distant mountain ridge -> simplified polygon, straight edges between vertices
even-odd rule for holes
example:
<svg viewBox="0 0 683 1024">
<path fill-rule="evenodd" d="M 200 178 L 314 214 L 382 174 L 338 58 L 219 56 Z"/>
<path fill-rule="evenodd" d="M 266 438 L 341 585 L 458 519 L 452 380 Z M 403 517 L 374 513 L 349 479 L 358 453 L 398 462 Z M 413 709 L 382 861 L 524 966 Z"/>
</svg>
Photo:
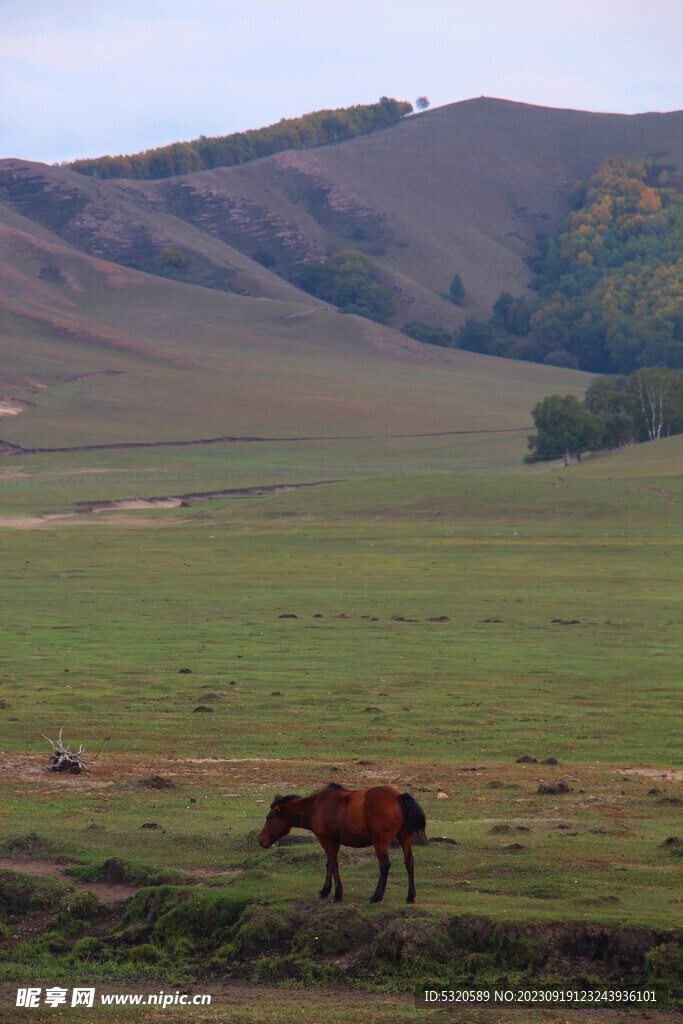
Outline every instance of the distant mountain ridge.
<svg viewBox="0 0 683 1024">
<path fill-rule="evenodd" d="M 295 287 L 297 269 L 305 260 L 321 260 L 340 249 L 359 249 L 372 259 L 379 280 L 393 290 L 397 309 L 392 326 L 418 319 L 454 330 L 469 316 L 487 316 L 500 292 L 523 294 L 532 277 L 527 261 L 537 250 L 539 236 L 554 232 L 569 208 L 568 194 L 575 182 L 592 174 L 606 157 L 655 158 L 675 179 L 683 177 L 683 112 L 617 115 L 545 108 L 482 97 L 406 117 L 383 130 L 317 149 L 285 151 L 238 166 L 206 170 L 154 181 L 96 180 L 67 170 L 18 160 L 0 161 L 0 201 L 87 254 L 154 273 L 162 271 L 156 259 L 161 248 L 171 246 L 183 250 L 184 266 L 163 272 L 178 279 L 253 297 L 286 298 L 317 304 Z M 466 288 L 462 307 L 448 301 L 448 285 L 457 272 Z"/>
<path fill-rule="evenodd" d="M 482 98 L 410 116 L 384 130 L 313 150 L 290 150 L 244 164 L 155 181 L 96 180 L 63 168 L 13 159 L 0 161 L 0 398 L 4 403 L 1 438 L 23 447 L 225 436 L 250 434 L 269 437 L 358 433 L 395 433 L 531 427 L 528 409 L 550 391 L 584 393 L 591 377 L 571 370 L 441 350 L 415 342 L 391 329 L 416 319 L 455 330 L 468 317 L 486 318 L 500 293 L 523 294 L 531 279 L 530 256 L 538 251 L 538 237 L 554 233 L 568 210 L 570 189 L 612 155 L 655 159 L 675 183 L 683 177 L 683 113 L 624 116 L 553 110 Z M 296 286 L 298 267 L 344 249 L 362 250 L 372 263 L 374 277 L 391 291 L 397 311 L 384 328 L 356 316 L 345 316 Z M 457 272 L 465 285 L 462 306 L 448 301 L 449 284 Z"/>
</svg>

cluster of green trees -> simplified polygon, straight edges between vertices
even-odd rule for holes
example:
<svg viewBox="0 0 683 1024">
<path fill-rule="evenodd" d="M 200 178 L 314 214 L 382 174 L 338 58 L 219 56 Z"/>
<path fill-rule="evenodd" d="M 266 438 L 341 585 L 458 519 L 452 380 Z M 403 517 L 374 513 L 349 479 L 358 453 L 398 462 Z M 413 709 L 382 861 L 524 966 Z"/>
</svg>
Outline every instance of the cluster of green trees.
<svg viewBox="0 0 683 1024">
<path fill-rule="evenodd" d="M 556 236 L 544 240 L 541 254 L 533 264 L 537 296 L 522 298 L 503 293 L 494 304 L 490 320 L 483 322 L 469 318 L 456 336 L 456 346 L 477 352 L 586 370 L 590 372 L 627 374 L 640 367 L 660 365 L 672 368 L 683 367 L 683 197 L 668 185 L 668 174 L 649 161 L 638 163 L 615 158 L 600 167 L 597 173 L 574 189 L 574 209 L 563 222 Z"/>
<path fill-rule="evenodd" d="M 260 129 L 218 137 L 201 137 L 189 142 L 181 142 L 131 155 L 105 156 L 99 158 L 79 160 L 62 165 L 81 174 L 102 178 L 159 179 L 213 168 L 237 165 L 288 149 L 303 149 L 330 144 L 387 127 L 414 110 L 409 102 L 383 97 L 377 103 L 309 113 L 298 118 L 282 119 L 279 123 Z"/>
<path fill-rule="evenodd" d="M 370 260 L 362 252 L 355 250 L 345 250 L 330 257 L 323 263 L 308 261 L 300 265 L 296 282 L 302 289 L 338 307 L 340 312 L 360 315 L 381 323 L 386 323 L 395 312 L 396 308 L 392 291 L 377 280 Z"/>
<path fill-rule="evenodd" d="M 452 333 L 445 328 L 433 325 L 420 320 L 413 320 L 405 324 L 402 329 L 404 333 L 415 340 L 423 343 L 435 345 L 443 347 L 453 347 L 454 339 Z"/>
<path fill-rule="evenodd" d="M 640 369 L 626 377 L 600 379 L 589 387 L 582 403 L 573 395 L 551 395 L 538 402 L 532 411 L 536 432 L 527 439 L 530 453 L 525 459 L 528 463 L 563 458 L 566 465 L 572 457 L 580 459 L 583 452 L 612 449 L 636 442 L 656 440 L 666 436 L 683 433 L 683 372 L 660 367 Z"/>
</svg>

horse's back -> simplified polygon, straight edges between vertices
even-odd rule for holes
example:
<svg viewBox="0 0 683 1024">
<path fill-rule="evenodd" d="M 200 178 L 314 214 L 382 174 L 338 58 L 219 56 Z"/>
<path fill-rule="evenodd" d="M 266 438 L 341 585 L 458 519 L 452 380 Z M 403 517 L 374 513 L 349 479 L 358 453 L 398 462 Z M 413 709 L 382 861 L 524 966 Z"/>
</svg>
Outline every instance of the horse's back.
<svg viewBox="0 0 683 1024">
<path fill-rule="evenodd" d="M 362 803 L 366 830 L 369 839 L 376 847 L 378 843 L 389 843 L 397 836 L 403 825 L 403 812 L 399 802 L 399 791 L 389 786 L 370 787 L 365 791 Z"/>
<path fill-rule="evenodd" d="M 391 839 L 398 833 L 403 823 L 403 813 L 398 801 L 399 791 L 389 786 L 378 786 L 357 790 L 347 790 L 336 783 L 320 792 L 313 832 L 319 835 L 324 832 L 346 846 L 359 847 L 372 845 L 378 837 L 392 832 Z"/>
<path fill-rule="evenodd" d="M 398 798 L 400 794 L 399 790 L 391 786 L 375 786 L 359 791 L 363 796 L 365 803 L 369 806 L 376 808 L 389 807 L 398 802 Z"/>
</svg>

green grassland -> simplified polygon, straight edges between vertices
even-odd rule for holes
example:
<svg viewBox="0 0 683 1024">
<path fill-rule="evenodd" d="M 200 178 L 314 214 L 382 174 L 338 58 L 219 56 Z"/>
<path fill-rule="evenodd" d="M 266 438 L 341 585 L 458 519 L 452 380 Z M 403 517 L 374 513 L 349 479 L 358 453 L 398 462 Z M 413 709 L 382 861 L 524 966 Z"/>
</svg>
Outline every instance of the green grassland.
<svg viewBox="0 0 683 1024">
<path fill-rule="evenodd" d="M 360 479 L 290 493 L 196 503 L 118 526 L 93 514 L 43 530 L 3 530 L 0 534 L 4 572 L 2 635 L 3 748 L 5 757 L 40 766 L 46 747 L 40 733 L 54 736 L 62 724 L 69 739 L 93 751 L 110 736 L 91 776 L 106 787 L 46 775 L 13 781 L 3 798 L 16 832 L 58 837 L 72 856 L 103 860 L 111 851 L 169 867 L 240 866 L 246 853 L 239 836 L 253 835 L 274 788 L 312 788 L 336 777 L 356 786 L 380 779 L 420 790 L 432 832 L 454 837 L 460 846 L 421 851 L 421 905 L 525 920 L 558 916 L 666 924 L 681 909 L 670 901 L 675 863 L 659 845 L 674 829 L 675 808 L 647 795 L 653 779 L 621 771 L 628 765 L 670 769 L 681 763 L 676 727 L 680 527 L 675 463 L 681 449 L 674 438 L 658 446 L 653 462 L 633 451 L 563 471 L 474 477 L 444 473 Z M 306 869 L 277 855 L 256 855 L 259 894 L 305 896 L 319 873 L 319 857 L 306 850 Z M 116 780 L 155 764 L 199 787 L 201 803 L 188 807 L 185 792 L 131 796 Z M 501 861 L 489 828 L 499 822 L 534 824 L 522 857 Z M 536 795 L 539 778 L 567 778 L 573 791 L 557 801 Z M 348 876 L 354 900 L 364 896 L 375 868 L 369 859 Z M 153 812 L 167 832 L 145 841 L 137 823 Z M 514 764 L 521 754 L 559 758 L 558 768 Z M 246 870 L 230 885 L 255 892 Z M 555 827 L 567 821 L 578 835 L 562 838 Z M 107 811 L 91 831 L 95 809 Z M 212 713 L 193 713 L 208 700 Z M 202 768 L 192 759 L 217 758 Z M 669 797 L 673 783 L 656 784 Z"/>
<path fill-rule="evenodd" d="M 93 976 L 117 985 L 134 976 L 169 983 L 230 976 L 239 962 L 239 980 L 334 988 L 342 979 L 338 962 L 370 940 L 370 965 L 349 968 L 352 986 L 404 989 L 418 980 L 475 979 L 558 977 L 537 951 L 559 925 L 650 936 L 650 979 L 663 993 L 676 968 L 670 931 L 680 922 L 680 838 L 680 808 L 680 437 L 563 468 L 522 466 L 523 433 L 484 436 L 229 444 L 5 456 L 0 518 L 41 528 L 0 528 L 2 583 L 0 629 L 1 797 L 6 822 L 0 855 L 17 870 L 43 864 L 63 879 L 52 886 L 124 884 L 143 888 L 103 933 L 96 895 L 91 919 L 65 925 L 57 909 L 75 893 L 61 888 L 22 922 L 8 917 L 17 940 L 3 949 L 5 980 L 8 959 L 41 978 Z M 429 837 L 456 841 L 416 847 L 418 908 L 405 912 L 405 871 L 396 853 L 384 905 L 367 906 L 377 871 L 372 851 L 341 851 L 345 901 L 340 908 L 313 903 L 324 865 L 317 843 L 260 850 L 255 839 L 274 792 L 310 792 L 331 780 L 356 788 L 386 782 L 412 791 L 426 811 Z M 84 511 L 79 502 L 319 481 L 318 486 L 238 498 L 192 499 L 172 509 Z M 438 942 L 453 942 L 453 920 L 524 930 L 507 953 L 474 953 L 445 969 Z M 47 774 L 47 742 L 63 726 L 66 741 L 98 757 L 85 777 Z M 277 995 L 252 1007 L 246 994 L 228 1020 L 289 1020 L 294 1008 Z M 229 916 L 220 944 L 206 953 L 193 937 L 196 917 Z M 343 1021 L 357 1011 L 339 994 L 321 1017 L 314 1003 L 296 1011 L 317 1020 Z M 394 1000 L 374 1007 L 376 1021 L 417 1019 L 412 1004 Z M 540 783 L 565 780 L 569 793 L 540 795 Z M 427 926 L 432 937 L 411 946 L 406 936 Z M 161 790 L 144 782 L 158 775 L 171 785 Z M 271 942 L 280 921 L 290 939 Z M 319 950 L 310 929 L 329 937 Z M 583 960 L 576 976 L 592 977 Z M 40 519 L 50 509 L 66 519 Z"/>
<path fill-rule="evenodd" d="M 222 1007 L 196 1016 L 199 1021 L 317 1021 L 417 1019 L 409 993 L 418 983 L 628 982 L 674 995 L 681 955 L 673 931 L 680 922 L 680 545 L 681 437 L 561 467 L 523 464 L 533 405 L 548 392 L 583 394 L 589 375 L 422 346 L 380 325 L 334 313 L 190 225 L 151 209 L 141 220 L 151 239 L 178 242 L 207 261 L 233 270 L 252 298 L 151 276 L 86 255 L 52 233 L 55 196 L 69 197 L 68 171 L 32 168 L 50 193 L 37 224 L 2 209 L 0 398 L 16 412 L 0 421 L 0 724 L 0 981 L 89 978 L 126 992 L 145 984 L 221 985 Z M 632 118 L 609 119 L 577 150 L 586 115 L 479 101 L 416 118 L 376 136 L 315 154 L 286 155 L 206 177 L 207 194 L 274 203 L 271 212 L 322 248 L 344 243 L 344 231 L 378 223 L 379 260 L 412 314 L 445 309 L 452 251 L 471 253 L 467 304 L 482 309 L 500 289 L 527 281 L 523 258 L 542 220 L 562 213 L 557 178 L 591 171 L 608 127 L 609 148 L 627 153 Z M 404 867 L 396 854 L 384 904 L 368 906 L 377 870 L 372 850 L 342 851 L 343 905 L 318 904 L 324 857 L 314 841 L 261 850 L 255 841 L 274 792 L 311 792 L 332 780 L 355 788 L 387 782 L 412 791 L 426 811 L 430 844 L 416 847 L 417 907 L 406 909 Z M 510 172 L 493 137 L 509 131 L 519 151 L 521 129 L 548 142 L 542 161 L 530 150 L 511 199 L 491 207 L 486 162 Z M 118 211 L 130 227 L 142 215 L 131 189 L 79 179 L 91 212 Z M 48 742 L 63 726 L 66 743 L 85 746 L 92 770 L 77 777 L 47 773 Z M 451 191 L 417 190 L 430 124 L 442 124 L 428 159 L 455 170 Z M 313 211 L 297 207 L 292 183 L 322 174 L 336 192 Z M 630 148 L 657 150 L 667 119 L 644 114 Z M 471 1020 L 509 1022 L 512 1013 L 481 1009 Z M 399 164 L 403 174 L 389 188 L 379 170 Z M 567 1019 L 552 1010 L 525 1014 L 527 1021 Z M 568 791 L 544 795 L 538 786 L 560 781 Z M 330 204 L 351 211 L 345 223 L 330 217 Z M 299 988 L 300 1000 L 276 991 L 277 984 Z M 482 116 L 492 141 L 482 149 Z M 454 249 L 451 227 L 465 232 Z"/>
</svg>

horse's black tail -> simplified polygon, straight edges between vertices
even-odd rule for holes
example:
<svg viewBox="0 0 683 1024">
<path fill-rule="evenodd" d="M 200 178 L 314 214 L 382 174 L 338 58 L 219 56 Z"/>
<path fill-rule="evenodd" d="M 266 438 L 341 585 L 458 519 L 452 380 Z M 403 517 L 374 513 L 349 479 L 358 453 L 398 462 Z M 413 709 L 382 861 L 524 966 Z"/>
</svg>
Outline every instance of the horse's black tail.
<svg viewBox="0 0 683 1024">
<path fill-rule="evenodd" d="M 407 830 L 411 832 L 415 832 L 424 831 L 426 827 L 426 819 L 423 810 L 411 795 L 407 793 L 399 794 L 398 801 L 404 816 L 404 825 Z"/>
</svg>

